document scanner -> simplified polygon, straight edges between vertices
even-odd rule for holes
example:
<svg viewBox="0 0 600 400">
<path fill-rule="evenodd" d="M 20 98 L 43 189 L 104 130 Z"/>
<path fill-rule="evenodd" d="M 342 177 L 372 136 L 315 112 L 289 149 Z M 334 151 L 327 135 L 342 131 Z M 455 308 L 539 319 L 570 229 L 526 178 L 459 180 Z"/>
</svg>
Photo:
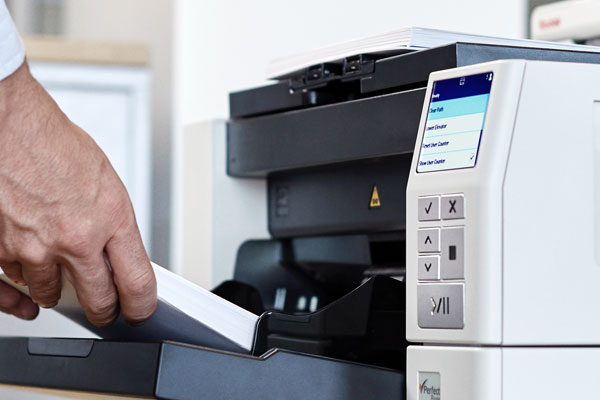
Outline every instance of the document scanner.
<svg viewBox="0 0 600 400">
<path fill-rule="evenodd" d="M 215 289 L 215 293 L 262 316 L 251 355 L 170 342 L 11 338 L 0 339 L 0 382 L 172 399 L 222 398 L 233 399 L 468 399 L 571 398 L 590 395 L 586 377 L 600 359 L 600 342 L 593 313 L 597 301 L 593 285 L 600 270 L 597 261 L 599 166 L 596 137 L 600 137 L 600 53 L 458 43 L 437 48 L 384 57 L 356 56 L 338 65 L 320 64 L 274 84 L 230 95 L 231 118 L 227 126 L 227 175 L 239 183 L 245 178 L 265 179 L 270 239 L 249 238 L 238 248 L 233 279 Z"/>
<path fill-rule="evenodd" d="M 600 66 L 594 65 L 525 61 L 499 61 L 431 74 L 407 186 L 406 254 L 407 258 L 407 339 L 428 345 L 409 347 L 407 367 L 408 399 L 556 399 L 598 397 L 584 379 L 600 362 L 600 336 L 594 310 L 600 305 L 596 288 L 600 275 Z"/>
</svg>

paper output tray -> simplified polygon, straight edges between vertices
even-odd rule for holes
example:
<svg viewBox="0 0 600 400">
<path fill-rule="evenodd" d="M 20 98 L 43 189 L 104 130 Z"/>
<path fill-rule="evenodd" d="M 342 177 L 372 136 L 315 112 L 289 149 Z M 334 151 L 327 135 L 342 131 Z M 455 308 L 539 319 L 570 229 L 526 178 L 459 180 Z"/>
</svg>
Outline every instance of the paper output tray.
<svg viewBox="0 0 600 400">
<path fill-rule="evenodd" d="M 246 399 L 345 399 L 388 398 L 403 399 L 405 395 L 405 381 L 403 372 L 281 350 L 273 350 L 259 357 L 255 357 L 176 343 L 125 342 L 85 339 L 0 338 L 0 383 L 18 385 L 172 399 Z"/>
</svg>

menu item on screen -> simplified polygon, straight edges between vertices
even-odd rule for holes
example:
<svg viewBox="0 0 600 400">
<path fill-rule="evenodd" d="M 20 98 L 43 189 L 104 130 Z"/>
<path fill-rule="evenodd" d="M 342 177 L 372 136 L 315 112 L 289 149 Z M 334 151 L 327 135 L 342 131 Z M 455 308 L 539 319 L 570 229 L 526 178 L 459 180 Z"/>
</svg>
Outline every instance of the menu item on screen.
<svg viewBox="0 0 600 400">
<path fill-rule="evenodd" d="M 489 99 L 493 76 L 492 72 L 480 74 L 438 81 L 434 82 L 417 168 L 417 172 L 427 172 L 475 167 Z"/>
</svg>

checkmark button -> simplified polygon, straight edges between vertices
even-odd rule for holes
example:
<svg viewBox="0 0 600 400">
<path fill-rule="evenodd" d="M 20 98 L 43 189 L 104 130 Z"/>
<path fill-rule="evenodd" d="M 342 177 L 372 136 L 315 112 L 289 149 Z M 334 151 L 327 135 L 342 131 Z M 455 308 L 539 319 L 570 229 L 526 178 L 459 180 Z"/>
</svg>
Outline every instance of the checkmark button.
<svg viewBox="0 0 600 400">
<path fill-rule="evenodd" d="M 432 200 L 429 204 L 428 208 L 427 206 L 425 210 L 426 214 L 429 214 L 433 204 L 433 202 Z"/>
<path fill-rule="evenodd" d="M 440 196 L 427 196 L 425 197 L 418 197 L 418 217 L 419 221 L 434 221 L 440 219 Z"/>
</svg>

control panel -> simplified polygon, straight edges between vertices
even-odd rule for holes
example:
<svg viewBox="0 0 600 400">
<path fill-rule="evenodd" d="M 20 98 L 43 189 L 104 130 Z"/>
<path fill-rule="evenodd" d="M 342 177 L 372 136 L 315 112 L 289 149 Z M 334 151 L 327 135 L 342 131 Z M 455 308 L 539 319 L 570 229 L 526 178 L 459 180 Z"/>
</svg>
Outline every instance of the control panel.
<svg viewBox="0 0 600 400">
<path fill-rule="evenodd" d="M 502 302 L 502 175 L 510 147 L 511 120 L 515 115 L 523 70 L 523 62 L 495 62 L 433 73 L 430 77 L 407 188 L 407 248 L 407 339 L 416 342 L 449 343 L 497 343 L 501 341 Z"/>
<path fill-rule="evenodd" d="M 439 328 L 462 329 L 464 325 L 463 315 L 465 254 L 464 249 L 464 224 L 458 225 L 465 217 L 465 198 L 463 194 L 448 194 L 444 195 L 424 196 L 418 198 L 418 213 L 419 225 L 417 233 L 417 246 L 418 254 L 417 275 L 419 283 L 417 288 L 418 318 L 418 325 L 422 328 Z M 423 226 L 422 222 L 436 222 L 441 225 L 432 227 Z M 450 221 L 452 225 L 444 224 Z"/>
</svg>

